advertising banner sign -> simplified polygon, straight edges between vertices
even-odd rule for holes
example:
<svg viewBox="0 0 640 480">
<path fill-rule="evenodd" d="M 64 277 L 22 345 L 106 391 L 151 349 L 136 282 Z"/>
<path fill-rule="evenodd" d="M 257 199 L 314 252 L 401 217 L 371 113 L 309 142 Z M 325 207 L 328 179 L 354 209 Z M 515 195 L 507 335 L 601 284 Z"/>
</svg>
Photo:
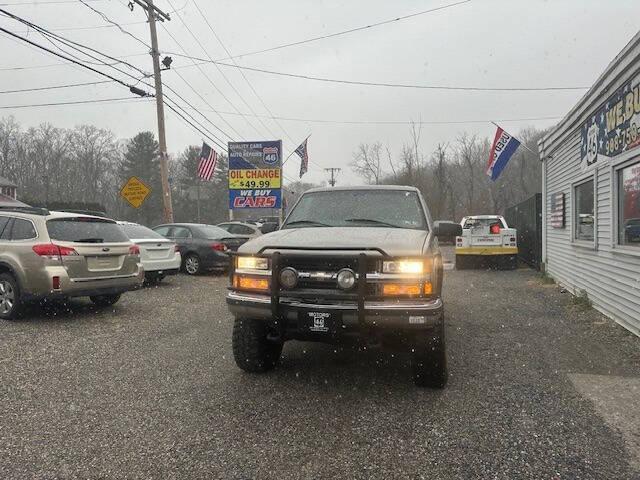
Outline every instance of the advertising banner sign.
<svg viewBox="0 0 640 480">
<path fill-rule="evenodd" d="M 624 152 L 640 146 L 640 78 L 636 77 L 611 95 L 606 101 L 581 127 L 581 170 L 588 170 L 600 161 L 605 161 Z"/>
<path fill-rule="evenodd" d="M 282 202 L 281 186 L 282 142 L 278 141 L 232 142 L 228 143 L 229 169 L 229 209 L 255 208 L 281 208 Z"/>
</svg>

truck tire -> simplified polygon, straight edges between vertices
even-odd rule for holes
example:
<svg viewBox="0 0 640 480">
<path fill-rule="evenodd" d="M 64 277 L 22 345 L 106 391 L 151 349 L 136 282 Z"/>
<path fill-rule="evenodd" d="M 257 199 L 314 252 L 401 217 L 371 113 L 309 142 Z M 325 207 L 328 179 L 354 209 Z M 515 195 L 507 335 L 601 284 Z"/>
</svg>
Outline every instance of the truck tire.
<svg viewBox="0 0 640 480">
<path fill-rule="evenodd" d="M 268 329 L 264 322 L 253 319 L 236 319 L 234 324 L 232 340 L 232 344 L 234 359 L 238 367 L 246 372 L 255 373 L 261 373 L 274 369 L 280 358 L 283 346 L 283 342 L 274 341 L 267 339 Z"/>
<path fill-rule="evenodd" d="M 15 278 L 10 273 L 2 273 L 0 276 L 0 319 L 7 320 L 13 320 L 20 317 L 22 309 L 22 304 L 20 296 L 20 292 L 18 284 Z"/>
<path fill-rule="evenodd" d="M 443 323 L 427 335 L 415 348 L 413 354 L 412 365 L 414 382 L 416 386 L 440 389 L 445 387 L 448 379 L 448 375 L 445 340 L 444 329 L 444 321 Z"/>
</svg>

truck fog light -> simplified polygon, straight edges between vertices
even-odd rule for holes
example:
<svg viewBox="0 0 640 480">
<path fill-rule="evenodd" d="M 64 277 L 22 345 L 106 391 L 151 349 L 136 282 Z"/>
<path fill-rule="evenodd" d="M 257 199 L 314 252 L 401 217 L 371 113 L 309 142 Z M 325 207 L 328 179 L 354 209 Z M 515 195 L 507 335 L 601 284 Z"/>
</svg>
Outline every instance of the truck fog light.
<svg viewBox="0 0 640 480">
<path fill-rule="evenodd" d="M 356 276 L 352 269 L 343 269 L 338 272 L 337 277 L 337 283 L 339 288 L 345 290 L 351 289 L 355 284 L 356 280 Z"/>
<path fill-rule="evenodd" d="M 283 269 L 280 273 L 279 278 L 281 286 L 287 289 L 291 289 L 295 287 L 298 281 L 298 274 L 296 270 L 290 267 L 288 267 Z"/>
</svg>

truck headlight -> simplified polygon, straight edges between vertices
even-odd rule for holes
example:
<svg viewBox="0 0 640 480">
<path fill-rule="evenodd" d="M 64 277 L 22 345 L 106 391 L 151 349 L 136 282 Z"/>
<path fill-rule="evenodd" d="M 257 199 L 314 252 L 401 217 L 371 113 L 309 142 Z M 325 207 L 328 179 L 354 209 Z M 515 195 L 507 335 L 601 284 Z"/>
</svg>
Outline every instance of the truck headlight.
<svg viewBox="0 0 640 480">
<path fill-rule="evenodd" d="M 268 258 L 261 257 L 245 256 L 237 256 L 236 266 L 238 269 L 253 270 L 268 270 L 269 266 Z"/>
<path fill-rule="evenodd" d="M 429 271 L 428 268 L 425 268 L 425 262 L 422 260 L 396 260 L 392 261 L 383 261 L 383 273 L 393 273 L 416 274 L 421 274 Z"/>
</svg>

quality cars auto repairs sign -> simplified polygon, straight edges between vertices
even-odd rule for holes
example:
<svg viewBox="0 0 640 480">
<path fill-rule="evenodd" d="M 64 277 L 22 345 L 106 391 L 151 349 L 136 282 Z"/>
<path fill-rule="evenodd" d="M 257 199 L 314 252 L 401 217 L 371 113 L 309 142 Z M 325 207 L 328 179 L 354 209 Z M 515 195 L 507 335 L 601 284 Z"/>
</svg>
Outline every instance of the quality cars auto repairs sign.
<svg viewBox="0 0 640 480">
<path fill-rule="evenodd" d="M 598 161 L 603 161 L 636 147 L 640 146 L 640 77 L 636 77 L 611 95 L 606 101 L 583 125 L 581 129 L 581 166 L 583 170 L 587 170 L 594 166 Z"/>
<path fill-rule="evenodd" d="M 280 208 L 282 200 L 281 188 L 282 142 L 278 141 L 232 142 L 228 143 L 229 169 L 229 208 L 233 209 L 252 208 Z"/>
</svg>

